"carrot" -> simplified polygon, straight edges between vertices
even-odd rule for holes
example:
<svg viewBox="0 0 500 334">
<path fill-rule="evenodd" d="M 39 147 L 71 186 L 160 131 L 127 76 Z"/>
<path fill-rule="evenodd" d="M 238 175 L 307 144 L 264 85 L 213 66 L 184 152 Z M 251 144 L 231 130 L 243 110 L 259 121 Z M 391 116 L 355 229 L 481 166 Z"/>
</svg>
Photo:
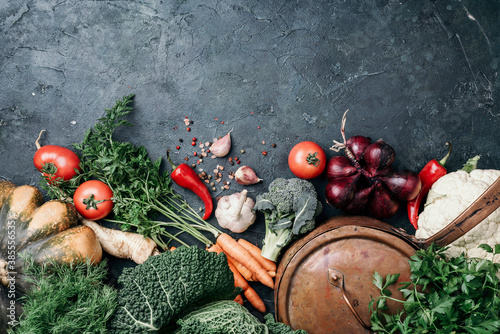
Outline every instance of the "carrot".
<svg viewBox="0 0 500 334">
<path fill-rule="evenodd" d="M 235 281 L 235 286 L 242 288 L 245 296 L 252 306 L 258 310 L 264 313 L 266 309 L 265 305 L 260 297 L 256 292 L 241 275 L 233 265 L 229 262 L 229 266 L 233 274 Z"/>
<path fill-rule="evenodd" d="M 241 305 L 243 305 L 243 299 L 241 295 L 239 295 L 233 300 L 236 302 L 240 304 Z"/>
<path fill-rule="evenodd" d="M 248 280 L 252 278 L 252 273 L 240 263 L 230 256 L 229 257 L 226 253 L 226 257 L 228 261 L 228 263 L 231 263 L 246 280 Z M 219 247 L 219 245 L 218 244 L 214 244 L 207 249 L 207 250 L 211 252 L 215 252 L 218 254 L 224 251 Z"/>
<path fill-rule="evenodd" d="M 81 218 L 82 224 L 92 229 L 96 235 L 104 251 L 109 254 L 119 258 L 130 259 L 138 264 L 142 263 L 150 256 L 159 254 L 156 243 L 151 239 L 135 233 L 112 229 L 104 227 L 93 221 L 87 219 Z"/>
<path fill-rule="evenodd" d="M 238 243 L 250 252 L 250 253 L 268 272 L 272 271 L 276 272 L 277 268 L 276 263 L 268 259 L 263 257 L 261 254 L 261 249 L 257 246 L 250 242 L 244 239 L 238 239 Z"/>
<path fill-rule="evenodd" d="M 256 292 L 248 283 L 232 263 L 228 261 L 229 267 L 233 274 L 234 280 L 234 286 L 242 288 L 244 294 L 247 299 L 253 307 L 260 311 L 264 313 L 266 310 L 265 305 L 258 294 Z M 222 249 L 217 243 L 210 246 L 207 250 L 211 252 L 215 252 L 218 254 L 224 251 Z M 238 297 L 235 298 L 238 299 Z"/>
<path fill-rule="evenodd" d="M 260 282 L 269 287 L 274 289 L 274 283 L 273 279 L 257 260 L 243 247 L 235 240 L 231 236 L 226 233 L 221 233 L 217 238 L 216 242 L 219 246 L 226 254 L 231 256 L 237 261 L 241 263 L 252 272 Z"/>
<path fill-rule="evenodd" d="M 241 275 L 247 280 L 253 279 L 252 278 L 252 272 L 247 268 L 230 256 L 226 255 L 228 262 L 232 263 Z"/>
<path fill-rule="evenodd" d="M 244 290 L 244 294 L 247 299 L 251 304 L 251 305 L 259 311 L 263 313 L 267 312 L 266 311 L 266 308 L 264 303 L 257 293 L 253 288 L 250 287 L 246 290 Z"/>
</svg>

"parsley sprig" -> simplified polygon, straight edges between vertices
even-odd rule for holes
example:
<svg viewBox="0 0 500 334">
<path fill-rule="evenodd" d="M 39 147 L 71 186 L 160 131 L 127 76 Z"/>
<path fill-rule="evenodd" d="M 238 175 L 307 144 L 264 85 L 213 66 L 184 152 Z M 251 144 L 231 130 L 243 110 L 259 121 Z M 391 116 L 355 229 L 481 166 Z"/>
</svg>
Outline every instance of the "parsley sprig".
<svg viewBox="0 0 500 334">
<path fill-rule="evenodd" d="M 187 244 L 178 238 L 178 233 L 185 232 L 207 245 L 211 244 L 210 240 L 201 232 L 207 232 L 218 235 L 218 230 L 200 217 L 198 213 L 178 194 L 173 189 L 169 172 L 161 168 L 162 161 L 160 157 L 154 161 L 149 158 L 147 150 L 144 146 L 137 146 L 129 142 L 118 141 L 114 137 L 115 130 L 121 127 L 134 125 L 124 118 L 133 111 L 132 105 L 134 94 L 124 97 L 116 102 L 115 106 L 106 110 L 105 116 L 98 119 L 96 124 L 86 132 L 81 143 L 72 144 L 80 158 L 81 172 L 67 183 L 59 182 L 48 186 L 52 194 L 58 198 L 64 193 L 71 197 L 79 184 L 90 179 L 96 179 L 108 184 L 113 191 L 113 209 L 114 219 L 106 220 L 119 224 L 122 229 L 126 231 L 134 230 L 143 235 L 150 237 L 161 247 L 166 249 L 170 240 L 175 240 L 182 244 Z M 176 229 L 174 234 L 171 229 Z"/>
<path fill-rule="evenodd" d="M 381 290 L 381 296 L 373 299 L 370 303 L 372 330 L 378 333 L 464 333 L 483 334 L 498 333 L 500 329 L 500 280 L 498 276 L 500 268 L 500 264 L 493 262 L 493 257 L 500 253 L 500 244 L 493 248 L 485 244 L 478 246 L 491 254 L 492 259 L 467 258 L 464 254 L 457 257 L 447 259 L 445 255 L 446 247 L 440 247 L 433 244 L 427 249 L 418 251 L 410 258 L 411 282 L 402 282 L 399 289 L 405 298 L 401 300 L 393 297 L 388 287 L 396 283 L 400 274 L 387 275 L 385 280 L 379 273 L 375 273 L 373 283 Z M 389 300 L 401 303 L 402 307 L 398 313 L 392 314 L 388 312 L 387 304 Z"/>
</svg>

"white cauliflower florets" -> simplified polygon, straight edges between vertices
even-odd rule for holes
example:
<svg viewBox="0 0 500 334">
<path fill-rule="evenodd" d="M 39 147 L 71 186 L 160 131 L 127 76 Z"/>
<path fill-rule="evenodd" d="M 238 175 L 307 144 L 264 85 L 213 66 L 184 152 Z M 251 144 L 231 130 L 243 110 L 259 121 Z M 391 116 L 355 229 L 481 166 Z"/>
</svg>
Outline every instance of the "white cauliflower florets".
<svg viewBox="0 0 500 334">
<path fill-rule="evenodd" d="M 476 169 L 468 173 L 462 170 L 447 174 L 436 181 L 429 191 L 423 212 L 419 215 L 418 224 L 418 228 L 415 234 L 416 238 L 427 238 L 435 234 L 457 217 L 491 185 L 500 175 L 500 170 L 486 170 Z M 468 257 L 487 258 L 491 259 L 491 255 L 476 246 L 486 243 L 492 247 L 500 243 L 500 207 L 470 231 L 449 245 L 447 256 L 452 257 L 458 256 L 463 252 Z M 500 262 L 500 258 L 496 257 L 495 262 Z"/>
</svg>

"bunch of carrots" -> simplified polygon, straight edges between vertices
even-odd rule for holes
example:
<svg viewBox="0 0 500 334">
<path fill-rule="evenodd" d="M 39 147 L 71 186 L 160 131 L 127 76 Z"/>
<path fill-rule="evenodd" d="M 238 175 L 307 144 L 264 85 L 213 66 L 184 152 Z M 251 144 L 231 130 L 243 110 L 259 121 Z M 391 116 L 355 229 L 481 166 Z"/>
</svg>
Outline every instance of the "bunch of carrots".
<svg viewBox="0 0 500 334">
<path fill-rule="evenodd" d="M 255 245 L 243 239 L 238 239 L 237 241 L 227 234 L 222 232 L 217 239 L 216 243 L 209 247 L 208 251 L 219 253 L 224 252 L 227 258 L 229 267 L 233 274 L 236 287 L 242 288 L 244 295 L 253 307 L 262 313 L 266 311 L 265 304 L 255 290 L 249 285 L 248 281 L 258 281 L 272 289 L 274 288 L 274 278 L 276 274 L 276 264 L 260 255 L 261 250 Z M 235 300 L 242 305 L 243 301 L 240 294 Z"/>
</svg>

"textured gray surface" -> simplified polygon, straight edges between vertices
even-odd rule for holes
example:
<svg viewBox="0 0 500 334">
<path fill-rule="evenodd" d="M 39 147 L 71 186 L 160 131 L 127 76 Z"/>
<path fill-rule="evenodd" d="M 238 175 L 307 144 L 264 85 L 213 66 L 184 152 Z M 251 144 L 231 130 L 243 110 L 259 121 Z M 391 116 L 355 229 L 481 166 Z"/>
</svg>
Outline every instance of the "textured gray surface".
<svg viewBox="0 0 500 334">
<path fill-rule="evenodd" d="M 194 136 L 204 143 L 233 129 L 233 156 L 240 156 L 242 163 L 253 167 L 265 182 L 248 188 L 251 196 L 265 190 L 268 183 L 277 176 L 292 177 L 287 165 L 287 153 L 294 144 L 303 140 L 313 140 L 324 147 L 329 157 L 337 154 L 327 149 L 340 137 L 340 122 L 343 112 L 348 108 L 347 136 L 360 135 L 383 139 L 396 149 L 396 168 L 419 170 L 429 159 L 442 157 L 446 150 L 444 143 L 451 140 L 455 151 L 448 163 L 449 170 L 459 169 L 469 157 L 481 154 L 480 168 L 500 168 L 500 156 L 498 130 L 500 124 L 498 67 L 500 44 L 500 9 L 497 1 L 245 1 L 13 1 L 3 0 L 0 4 L 0 176 L 19 184 L 36 184 L 40 178 L 32 163 L 35 139 L 42 128 L 48 130 L 41 143 L 68 146 L 81 140 L 84 133 L 118 98 L 135 92 L 135 111 L 130 118 L 136 126 L 118 134 L 119 138 L 146 146 L 153 158 L 164 156 L 166 149 L 175 147 L 183 139 L 181 150 L 173 158 L 181 162 L 186 155 L 194 162 L 190 140 Z M 237 170 L 224 159 L 206 159 L 199 167 L 211 172 L 219 164 L 226 167 L 225 172 Z M 262 220 L 258 221 L 244 236 L 259 243 L 263 234 Z M 412 231 L 402 210 L 388 222 Z M 273 310 L 272 291 L 258 287 L 269 309 Z M 319 193 L 323 195 L 325 179 L 314 180 Z M 184 116 L 194 121 L 191 132 L 185 131 Z M 197 199 L 179 189 L 195 207 L 200 205 Z M 218 192 L 213 197 L 242 189 L 233 182 L 230 191 Z M 326 205 L 323 217 L 340 213 Z"/>
</svg>

